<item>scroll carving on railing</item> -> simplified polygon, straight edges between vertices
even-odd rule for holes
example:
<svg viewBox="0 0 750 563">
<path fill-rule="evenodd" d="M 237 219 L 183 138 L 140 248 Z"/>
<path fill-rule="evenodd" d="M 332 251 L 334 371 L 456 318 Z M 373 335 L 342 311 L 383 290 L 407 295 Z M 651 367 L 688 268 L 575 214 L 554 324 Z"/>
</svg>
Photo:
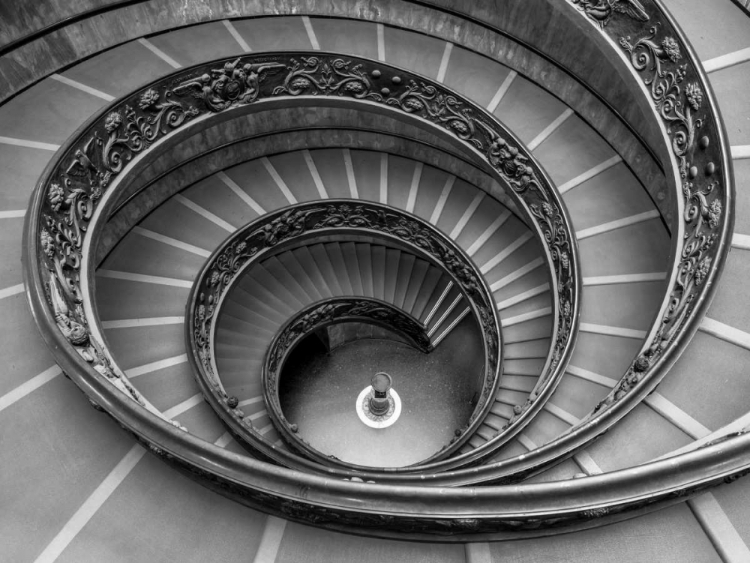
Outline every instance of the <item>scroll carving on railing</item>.
<svg viewBox="0 0 750 563">
<path fill-rule="evenodd" d="M 613 16 L 621 14 L 637 21 L 644 22 L 649 21 L 650 17 L 646 12 L 642 4 L 637 0 L 572 0 L 590 19 L 598 24 L 601 29 L 608 25 Z"/>
<path fill-rule="evenodd" d="M 415 254 L 423 256 L 449 273 L 466 298 L 478 322 L 482 334 L 485 360 L 483 382 L 479 399 L 466 427 L 440 455 L 446 455 L 457 448 L 470 437 L 472 429 L 481 422 L 491 405 L 499 380 L 501 368 L 500 323 L 491 292 L 474 265 L 452 241 L 418 217 L 380 204 L 345 200 L 328 200 L 301 204 L 265 215 L 232 234 L 209 259 L 194 283 L 190 309 L 188 329 L 199 381 L 203 389 L 215 396 L 218 405 L 224 405 L 223 413 L 242 423 L 238 430 L 247 431 L 245 435 L 255 442 L 263 440 L 231 402 L 223 388 L 213 355 L 213 335 L 221 303 L 244 269 L 282 245 L 297 240 L 301 242 L 314 236 L 355 233 L 398 242 L 409 246 Z M 266 383 L 273 388 L 276 379 L 269 378 Z M 421 346 L 423 342 L 421 336 L 415 342 Z"/>
<path fill-rule="evenodd" d="M 649 85 L 653 103 L 668 129 L 672 142 L 672 150 L 678 164 L 685 207 L 683 217 L 685 232 L 678 257 L 679 263 L 677 277 L 669 296 L 669 304 L 656 334 L 649 346 L 636 360 L 614 393 L 606 398 L 601 406 L 608 406 L 622 397 L 647 375 L 650 367 L 669 347 L 689 316 L 714 263 L 720 260 L 721 249 L 717 242 L 721 235 L 726 218 L 722 216 L 726 196 L 721 188 L 716 164 L 706 150 L 712 145 L 707 133 L 696 138 L 704 124 L 703 91 L 698 81 L 687 79 L 689 72 L 686 64 L 679 64 L 682 57 L 680 46 L 672 36 L 664 35 L 660 42 L 655 41 L 659 27 L 654 25 L 648 34 L 631 44 L 629 36 L 620 38 L 621 47 L 630 54 L 632 66 L 645 74 L 644 83 Z"/>
<path fill-rule="evenodd" d="M 623 0 L 595 5 L 587 0 L 570 0 L 581 10 L 600 24 L 600 28 L 627 56 L 634 71 L 640 75 L 654 109 L 664 125 L 681 184 L 683 206 L 681 236 L 676 242 L 675 263 L 676 275 L 662 307 L 662 314 L 655 331 L 615 388 L 597 407 L 596 412 L 609 408 L 628 395 L 644 381 L 659 379 L 666 372 L 659 362 L 679 340 L 683 340 L 696 329 L 701 315 L 699 306 L 709 301 L 726 254 L 733 218 L 726 212 L 733 200 L 731 176 L 726 169 L 726 155 L 722 154 L 721 129 L 715 104 L 706 94 L 706 81 L 694 58 L 666 18 L 651 1 Z M 606 8 L 606 19 L 596 16 L 600 8 Z"/>
</svg>

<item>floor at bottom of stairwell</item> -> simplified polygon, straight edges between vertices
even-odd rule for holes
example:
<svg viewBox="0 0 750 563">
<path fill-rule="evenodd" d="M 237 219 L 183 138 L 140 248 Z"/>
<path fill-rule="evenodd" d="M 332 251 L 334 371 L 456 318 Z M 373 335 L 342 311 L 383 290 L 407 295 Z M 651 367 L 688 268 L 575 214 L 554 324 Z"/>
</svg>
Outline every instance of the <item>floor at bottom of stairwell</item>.
<svg viewBox="0 0 750 563">
<path fill-rule="evenodd" d="M 299 426 L 299 436 L 325 455 L 333 455 L 343 461 L 360 465 L 383 467 L 399 467 L 423 461 L 449 443 L 456 429 L 466 424 L 471 413 L 471 402 L 482 364 L 477 331 L 472 322 L 462 323 L 430 354 L 424 354 L 404 344 L 388 340 L 362 339 L 336 348 L 329 354 L 311 343 L 304 344 L 295 350 L 284 371 L 280 388 L 281 405 L 287 420 Z M 369 428 L 359 420 L 355 410 L 356 398 L 377 371 L 385 371 L 393 377 L 393 387 L 402 399 L 402 414 L 391 427 L 380 429 Z"/>
</svg>

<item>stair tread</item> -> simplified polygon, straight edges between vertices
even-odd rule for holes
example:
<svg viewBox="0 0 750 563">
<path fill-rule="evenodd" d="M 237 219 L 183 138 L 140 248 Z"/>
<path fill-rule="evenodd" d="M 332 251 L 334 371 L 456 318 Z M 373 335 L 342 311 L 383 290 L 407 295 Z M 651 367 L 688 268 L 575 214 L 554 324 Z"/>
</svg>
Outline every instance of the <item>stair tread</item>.
<svg viewBox="0 0 750 563">
<path fill-rule="evenodd" d="M 388 205 L 395 207 L 402 210 L 406 210 L 410 188 L 416 165 L 415 161 L 399 156 L 393 155 L 389 155 L 388 160 Z"/>
<path fill-rule="evenodd" d="M 504 373 L 518 375 L 539 376 L 546 360 L 546 358 L 542 359 L 506 359 L 504 362 L 503 369 Z"/>
<path fill-rule="evenodd" d="M 464 214 L 471 204 L 477 194 L 477 189 L 461 179 L 457 178 L 447 199 L 445 205 L 437 223 L 437 228 L 447 235 L 451 233 Z"/>
<path fill-rule="evenodd" d="M 197 182 L 182 192 L 185 197 L 232 225 L 238 228 L 258 218 L 258 213 L 248 205 L 233 191 L 227 185 L 217 173 Z"/>
<path fill-rule="evenodd" d="M 373 246 L 371 249 L 372 264 L 373 280 L 373 293 L 374 297 L 385 301 L 385 277 L 386 249 L 382 246 Z"/>
<path fill-rule="evenodd" d="M 380 193 L 380 173 L 381 159 L 386 154 L 374 151 L 366 150 L 352 150 L 350 151 L 354 173 L 360 199 L 369 201 L 378 202 Z M 359 45 L 366 42 L 363 37 L 358 37 L 356 43 Z M 340 22 L 345 20 L 334 20 Z"/>
<path fill-rule="evenodd" d="M 363 286 L 361 279 L 361 275 L 356 251 L 355 242 L 345 242 L 343 243 L 339 243 L 339 245 L 346 269 L 348 279 L 352 287 L 352 294 L 355 295 L 360 296 L 364 295 Z"/>
<path fill-rule="evenodd" d="M 248 316 L 246 313 L 240 313 L 236 307 L 232 307 L 222 310 L 217 327 L 230 331 L 234 331 L 240 333 L 257 331 L 261 334 L 272 335 L 282 326 L 283 322 L 279 321 L 272 321 L 253 315 Z M 242 316 L 236 316 L 239 312 Z"/>
<path fill-rule="evenodd" d="M 396 287 L 399 263 L 401 255 L 401 251 L 399 250 L 387 248 L 385 254 L 384 290 L 384 300 L 389 303 L 393 303 L 395 298 Z"/>
<path fill-rule="evenodd" d="M 505 207 L 491 197 L 485 197 L 477 208 L 464 228 L 456 239 L 456 243 L 466 252 L 471 246 L 503 213 L 507 212 Z"/>
<path fill-rule="evenodd" d="M 138 367 L 181 355 L 186 353 L 184 333 L 184 328 L 182 324 L 175 325 L 163 325 L 125 328 L 106 331 L 109 347 L 117 359 L 119 366 L 126 370 Z"/>
<path fill-rule="evenodd" d="M 502 100 L 498 105 L 494 113 L 526 143 L 532 140 L 560 115 L 564 112 L 567 106 L 543 88 L 522 76 L 518 75 L 514 79 Z"/>
<path fill-rule="evenodd" d="M 185 306 L 190 290 L 186 288 L 176 287 L 96 276 L 96 294 L 97 306 L 101 321 L 140 318 L 182 316 L 185 312 Z"/>
<path fill-rule="evenodd" d="M 337 278 L 338 283 L 341 289 L 341 295 L 350 296 L 354 294 L 352 283 L 350 280 L 344 257 L 339 243 L 329 243 L 324 245 L 324 249 L 330 263 L 332 270 Z"/>
<path fill-rule="evenodd" d="M 456 306 L 451 309 L 443 319 L 439 326 L 435 326 L 436 329 L 432 336 L 434 345 L 438 345 L 444 338 L 448 337 L 450 333 L 454 328 L 467 319 L 471 314 L 470 307 L 464 296 L 458 302 Z"/>
<path fill-rule="evenodd" d="M 547 171 L 554 183 L 558 186 L 588 171 L 603 162 L 615 156 L 614 150 L 599 134 L 576 115 L 571 115 L 540 145 L 534 151 L 534 155 Z"/>
<path fill-rule="evenodd" d="M 263 325 L 267 323 L 272 324 L 281 324 L 288 318 L 284 311 L 275 308 L 274 302 L 269 302 L 258 298 L 248 293 L 239 283 L 232 290 L 226 299 L 221 312 L 230 311 L 236 318 L 243 319 L 251 323 L 255 322 L 254 316 L 256 315 L 260 317 L 258 324 Z"/>
<path fill-rule="evenodd" d="M 294 252 L 285 252 L 275 256 L 279 261 L 290 274 L 303 288 L 308 298 L 312 302 L 320 300 L 324 297 L 316 286 L 316 285 L 303 267 L 299 262 Z"/>
<path fill-rule="evenodd" d="M 438 304 L 433 315 L 426 324 L 430 330 L 439 328 L 451 316 L 461 303 L 465 301 L 461 292 L 455 284 L 453 284 L 445 295 L 444 299 Z"/>
<path fill-rule="evenodd" d="M 363 295 L 374 297 L 373 277 L 371 251 L 371 245 L 364 243 L 357 243 L 355 246 L 360 273 Z"/>
<path fill-rule="evenodd" d="M 429 312 L 428 306 L 440 283 L 443 278 L 443 273 L 436 267 L 429 267 L 425 275 L 424 280 L 420 287 L 411 310 L 412 314 L 421 321 Z"/>
<path fill-rule="evenodd" d="M 571 217 L 574 229 L 582 230 L 655 209 L 654 203 L 637 179 L 624 162 L 620 162 L 577 186 L 576 188 L 565 193 L 563 197 Z"/>
<path fill-rule="evenodd" d="M 580 254 L 581 272 L 584 277 L 657 272 L 664 271 L 669 258 L 669 238 L 666 234 L 666 228 L 660 219 L 651 219 L 646 221 L 607 232 L 578 241 Z"/>
<path fill-rule="evenodd" d="M 403 309 L 413 315 L 415 306 L 429 269 L 431 264 L 418 258 L 415 262 L 404 297 L 403 304 Z M 429 292 L 429 289 L 424 290 Z"/>
<path fill-rule="evenodd" d="M 320 198 L 316 187 L 307 165 L 306 165 L 302 151 L 292 151 L 269 156 L 268 159 L 272 165 L 296 200 L 300 202 L 314 201 Z"/>
<path fill-rule="evenodd" d="M 225 175 L 267 213 L 275 211 L 289 205 L 289 203 L 264 165 L 263 160 L 259 158 L 255 158 L 228 168 L 224 170 Z"/>
<path fill-rule="evenodd" d="M 211 250 L 216 249 L 229 233 L 218 225 L 212 222 L 192 209 L 178 202 L 177 198 L 173 197 L 165 202 L 141 221 L 140 226 L 146 229 L 200 248 Z"/>
<path fill-rule="evenodd" d="M 323 244 L 316 244 L 308 247 L 313 258 L 317 266 L 322 274 L 329 289 L 333 296 L 338 296 L 346 294 L 343 289 L 337 273 L 334 269 L 330 259 Z"/>
<path fill-rule="evenodd" d="M 262 275 L 264 275 L 263 268 L 275 280 L 277 284 L 274 289 L 277 293 L 282 291 L 293 297 L 300 308 L 307 306 L 313 301 L 299 281 L 290 273 L 276 257 L 271 257 L 261 263 L 258 269 Z"/>
<path fill-rule="evenodd" d="M 117 245 L 109 254 L 100 267 L 104 269 L 124 272 L 193 281 L 205 262 L 205 258 L 184 250 L 144 236 L 139 233 L 131 231 Z"/>
<path fill-rule="evenodd" d="M 293 250 L 292 252 L 296 259 L 302 267 L 306 275 L 312 284 L 323 298 L 328 298 L 333 295 L 330 288 L 326 282 L 323 275 L 309 249 L 306 245 Z"/>
<path fill-rule="evenodd" d="M 304 302 L 299 300 L 294 294 L 282 285 L 261 265 L 255 265 L 241 280 L 239 284 L 243 289 L 255 299 L 260 301 L 269 300 L 279 309 L 289 313 L 293 312 L 304 306 Z"/>
<path fill-rule="evenodd" d="M 71 87 L 56 80 L 47 78 L 32 86 L 20 96 L 6 98 L 0 112 L 0 128 L 6 136 L 18 139 L 30 139 L 50 143 L 61 144 L 80 127 L 84 124 L 89 116 L 94 114 L 105 104 L 103 100 Z M 10 27 L 9 14 L 7 14 L 3 21 Z M 13 191 L 24 191 L 15 187 Z M 26 28 L 26 24 L 21 24 L 22 28 Z"/>
<path fill-rule="evenodd" d="M 399 262 L 395 287 L 393 304 L 397 307 L 402 308 L 406 295 L 411 275 L 413 270 L 416 257 L 410 254 L 402 253 L 400 257 Z"/>
<path fill-rule="evenodd" d="M 311 156 L 320 176 L 330 198 L 351 198 L 342 149 L 338 148 L 325 148 L 321 149 L 310 150 Z"/>
<path fill-rule="evenodd" d="M 494 231 L 484 243 L 473 253 L 472 258 L 476 264 L 482 267 L 489 262 L 499 254 L 506 251 L 510 245 L 520 237 L 529 231 L 529 228 L 521 221 L 517 217 L 510 215 L 500 228 Z"/>
<path fill-rule="evenodd" d="M 271 333 L 258 331 L 257 332 L 237 331 L 218 325 L 216 331 L 216 344 L 223 343 L 238 346 L 242 346 L 246 344 L 252 346 L 263 342 L 268 343 L 272 337 Z"/>
<path fill-rule="evenodd" d="M 551 339 L 547 338 L 541 338 L 539 339 L 516 343 L 504 343 L 504 347 L 503 354 L 505 359 L 525 358 L 527 357 L 532 358 L 536 357 L 539 358 L 546 357 L 549 351 Z"/>
<path fill-rule="evenodd" d="M 246 359 L 249 361 L 255 361 L 257 360 L 264 361 L 268 346 L 236 345 L 225 342 L 219 342 L 217 341 L 215 345 L 215 357 L 223 360 L 230 359 Z"/>
</svg>

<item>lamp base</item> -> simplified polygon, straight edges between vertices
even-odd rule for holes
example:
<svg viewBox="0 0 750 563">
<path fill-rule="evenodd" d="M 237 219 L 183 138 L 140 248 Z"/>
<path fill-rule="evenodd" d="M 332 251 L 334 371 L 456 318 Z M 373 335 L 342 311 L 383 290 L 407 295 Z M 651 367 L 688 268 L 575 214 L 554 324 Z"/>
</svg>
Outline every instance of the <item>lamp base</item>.
<svg viewBox="0 0 750 563">
<path fill-rule="evenodd" d="M 372 428 L 380 429 L 388 427 L 395 423 L 401 413 L 401 400 L 397 392 L 391 388 L 388 396 L 389 408 L 383 415 L 376 415 L 370 411 L 370 400 L 374 395 L 373 387 L 368 385 L 358 396 L 356 404 L 356 409 L 358 416 L 363 423 Z"/>
</svg>

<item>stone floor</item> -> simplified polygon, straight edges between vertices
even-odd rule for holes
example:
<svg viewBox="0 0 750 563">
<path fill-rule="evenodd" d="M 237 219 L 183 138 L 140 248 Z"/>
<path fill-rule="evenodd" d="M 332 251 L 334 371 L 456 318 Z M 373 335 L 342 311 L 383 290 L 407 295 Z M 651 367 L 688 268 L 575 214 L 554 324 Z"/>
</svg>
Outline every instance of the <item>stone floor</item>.
<svg viewBox="0 0 750 563">
<path fill-rule="evenodd" d="M 398 467 L 416 463 L 435 453 L 453 437 L 454 430 L 467 422 L 472 410 L 471 400 L 476 391 L 483 363 L 481 340 L 474 319 L 466 318 L 431 354 L 425 354 L 403 343 L 380 339 L 363 339 L 340 346 L 327 355 L 320 344 L 311 338 L 301 344 L 293 353 L 283 373 L 280 389 L 281 405 L 287 419 L 299 426 L 299 436 L 323 453 L 354 464 L 382 467 Z M 355 410 L 356 398 L 377 371 L 385 371 L 393 377 L 395 389 L 402 399 L 402 415 L 392 426 L 382 429 L 369 428 L 359 420 Z"/>
</svg>

